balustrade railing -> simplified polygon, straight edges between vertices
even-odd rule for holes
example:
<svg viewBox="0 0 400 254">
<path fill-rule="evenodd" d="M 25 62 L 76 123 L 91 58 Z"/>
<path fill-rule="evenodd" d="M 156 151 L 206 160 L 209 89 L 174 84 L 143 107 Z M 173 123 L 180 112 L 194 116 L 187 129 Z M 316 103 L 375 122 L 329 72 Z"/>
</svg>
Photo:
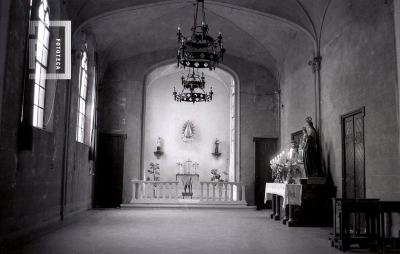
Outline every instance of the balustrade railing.
<svg viewBox="0 0 400 254">
<path fill-rule="evenodd" d="M 133 187 L 131 203 L 139 203 L 143 204 L 150 203 L 179 203 L 178 197 L 182 197 L 181 196 L 179 191 L 183 191 L 183 187 L 178 187 L 179 181 L 150 181 L 132 180 Z M 245 194 L 245 185 L 240 182 L 200 182 L 200 194 L 198 189 L 193 191 L 197 191 L 197 195 L 194 195 L 193 201 L 198 200 L 198 204 L 227 204 L 246 205 Z"/>
<path fill-rule="evenodd" d="M 132 180 L 133 187 L 131 203 L 178 203 L 178 181 L 148 181 Z"/>
<path fill-rule="evenodd" d="M 201 190 L 200 203 L 211 204 L 227 203 L 234 204 L 246 204 L 245 195 L 245 185 L 240 182 L 200 182 Z M 204 185 L 207 186 L 204 191 Z"/>
</svg>

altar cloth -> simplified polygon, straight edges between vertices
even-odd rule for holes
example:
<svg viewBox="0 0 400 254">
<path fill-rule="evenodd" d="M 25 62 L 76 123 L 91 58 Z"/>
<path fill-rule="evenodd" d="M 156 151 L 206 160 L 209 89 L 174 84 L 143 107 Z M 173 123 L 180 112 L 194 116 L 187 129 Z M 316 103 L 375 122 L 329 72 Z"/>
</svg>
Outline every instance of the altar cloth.
<svg viewBox="0 0 400 254">
<path fill-rule="evenodd" d="M 283 197 L 283 200 L 282 205 L 284 209 L 288 204 L 291 205 L 297 205 L 301 206 L 302 189 L 302 185 L 300 184 L 295 184 L 273 183 L 267 183 L 266 182 L 264 204 L 268 199 L 268 194 L 275 194 Z"/>
</svg>

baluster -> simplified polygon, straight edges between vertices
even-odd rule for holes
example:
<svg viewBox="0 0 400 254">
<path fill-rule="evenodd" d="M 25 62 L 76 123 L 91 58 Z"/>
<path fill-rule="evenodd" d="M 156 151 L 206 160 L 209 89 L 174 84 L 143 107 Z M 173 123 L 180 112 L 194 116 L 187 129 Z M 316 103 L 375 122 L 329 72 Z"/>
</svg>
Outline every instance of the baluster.
<svg viewBox="0 0 400 254">
<path fill-rule="evenodd" d="M 223 184 L 219 183 L 216 185 L 218 186 L 219 194 L 219 200 L 217 201 L 222 201 L 222 190 Z"/>
<path fill-rule="evenodd" d="M 171 191 L 172 183 L 169 183 L 169 200 L 171 200 L 172 199 L 171 194 L 172 194 Z"/>
<path fill-rule="evenodd" d="M 153 200 L 155 196 L 155 187 L 153 182 L 152 184 L 152 188 L 151 191 L 152 189 L 151 198 L 149 199 Z"/>
<path fill-rule="evenodd" d="M 229 184 L 231 185 L 230 196 L 230 201 L 234 201 L 233 196 L 233 192 L 234 184 L 233 183 Z"/>
<path fill-rule="evenodd" d="M 178 182 L 176 182 L 175 185 L 175 199 L 177 202 L 178 198 Z"/>
<path fill-rule="evenodd" d="M 138 197 L 142 200 L 144 199 L 143 191 L 143 187 L 144 183 L 139 183 L 139 189 L 138 187 L 139 195 Z"/>
<path fill-rule="evenodd" d="M 236 188 L 236 196 L 235 194 L 236 198 L 236 201 L 239 202 L 240 201 L 239 196 L 240 198 L 240 188 L 239 190 L 240 185 L 237 183 L 235 184 Z"/>
<path fill-rule="evenodd" d="M 205 183 L 200 183 L 201 185 L 201 197 L 200 202 L 204 201 L 203 200 L 203 184 Z"/>
<path fill-rule="evenodd" d="M 165 200 L 165 197 L 166 187 L 165 183 L 163 183 L 163 200 Z"/>
<path fill-rule="evenodd" d="M 143 183 L 142 187 L 143 187 L 144 200 L 147 200 L 146 190 L 147 188 L 147 183 L 145 183 L 147 182 Z"/>
<path fill-rule="evenodd" d="M 246 185 L 242 184 L 242 197 L 241 201 L 245 201 L 245 186 Z"/>
<path fill-rule="evenodd" d="M 209 183 L 207 183 L 207 194 L 206 201 L 210 200 L 209 199 Z"/>
<path fill-rule="evenodd" d="M 136 183 L 133 183 L 132 196 L 132 200 L 133 200 L 137 199 L 135 198 L 136 194 L 135 187 L 136 189 Z"/>
<path fill-rule="evenodd" d="M 228 188 L 228 184 L 224 183 L 225 189 L 225 201 L 224 199 L 225 203 L 227 200 Z"/>
<path fill-rule="evenodd" d="M 212 186 L 213 184 L 213 199 L 211 200 L 215 201 L 215 190 L 216 184 L 213 183 Z"/>
</svg>

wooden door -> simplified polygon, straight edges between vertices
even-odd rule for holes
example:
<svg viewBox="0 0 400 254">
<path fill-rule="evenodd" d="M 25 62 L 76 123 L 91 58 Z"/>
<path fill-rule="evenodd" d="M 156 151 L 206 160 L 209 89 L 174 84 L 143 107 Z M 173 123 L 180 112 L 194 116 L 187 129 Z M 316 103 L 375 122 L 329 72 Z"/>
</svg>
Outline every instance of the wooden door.
<svg viewBox="0 0 400 254">
<path fill-rule="evenodd" d="M 277 153 L 277 143 L 278 139 L 274 138 L 254 138 L 253 140 L 255 143 L 255 196 L 254 194 L 255 200 L 255 204 L 258 209 L 269 208 L 264 202 L 265 194 L 265 185 L 267 182 L 271 183 L 273 182 L 272 177 L 272 170 L 269 163 Z"/>
<path fill-rule="evenodd" d="M 362 109 L 361 112 L 357 111 L 352 114 L 348 114 L 342 118 L 343 147 L 344 155 L 343 153 L 344 162 L 342 175 L 343 179 L 343 191 L 342 196 L 345 198 L 366 198 L 365 189 L 365 170 L 364 153 L 365 155 L 364 146 L 364 112 Z M 355 215 L 351 215 L 350 222 L 350 226 L 355 234 L 359 234 L 365 231 L 365 221 L 364 214 L 357 214 Z"/>
<path fill-rule="evenodd" d="M 94 198 L 94 207 L 119 207 L 122 202 L 123 174 L 124 156 L 124 142 L 126 138 L 126 135 L 118 134 L 99 134 L 97 165 Z"/>
<path fill-rule="evenodd" d="M 348 116 L 343 119 L 344 124 L 343 128 L 344 136 L 344 150 L 343 185 L 343 197 L 348 198 L 365 198 L 365 175 L 364 152 L 364 128 L 363 113 L 359 113 L 354 115 Z"/>
</svg>

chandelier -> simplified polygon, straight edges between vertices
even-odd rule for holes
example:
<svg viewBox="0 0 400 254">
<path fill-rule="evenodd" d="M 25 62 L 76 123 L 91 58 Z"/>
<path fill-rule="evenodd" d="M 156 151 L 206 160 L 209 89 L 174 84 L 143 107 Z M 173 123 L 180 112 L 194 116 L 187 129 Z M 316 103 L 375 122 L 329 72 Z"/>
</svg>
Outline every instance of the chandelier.
<svg viewBox="0 0 400 254">
<path fill-rule="evenodd" d="M 218 38 L 214 40 L 208 33 L 209 29 L 205 21 L 204 0 L 197 0 L 197 2 L 194 6 L 194 24 L 191 30 L 192 32 L 191 36 L 185 37 L 182 34 L 178 25 L 178 42 L 180 45 L 177 56 L 178 62 L 178 66 L 197 68 L 208 68 L 212 71 L 218 65 L 220 60 L 223 61 L 223 55 L 225 51 L 223 47 L 222 36 L 220 30 Z M 201 8 L 202 12 L 202 21 L 201 25 L 197 25 L 197 21 L 199 9 L 199 5 L 200 1 L 202 4 Z"/>
<path fill-rule="evenodd" d="M 220 60 L 223 61 L 223 55 L 225 51 L 223 47 L 222 36 L 220 31 L 218 38 L 214 40 L 215 39 L 208 34 L 209 28 L 205 21 L 204 0 L 197 0 L 196 4 L 194 4 L 194 23 L 191 30 L 192 32 L 191 36 L 186 37 L 182 35 L 180 26 L 178 26 L 178 34 L 177 32 L 179 47 L 177 58 L 177 65 L 184 68 L 189 67 L 189 72 L 186 79 L 184 78 L 183 73 L 181 78 L 183 88 L 182 92 L 178 94 L 175 89 L 173 93 L 175 101 L 200 102 L 202 101 L 207 102 L 212 101 L 212 87 L 209 93 L 204 92 L 205 84 L 204 72 L 200 78 L 198 71 L 199 68 L 207 68 L 212 71 L 218 65 Z M 201 25 L 197 25 L 197 21 L 199 10 L 199 3 L 201 3 L 202 20 Z M 203 92 L 196 92 L 196 89 Z M 190 91 L 185 92 L 185 88 Z"/>
<path fill-rule="evenodd" d="M 194 68 L 190 68 L 186 80 L 183 75 L 183 73 L 181 79 L 183 88 L 181 93 L 177 93 L 174 86 L 174 91 L 173 93 L 175 101 L 179 101 L 194 102 L 192 103 L 199 102 L 208 102 L 212 100 L 212 94 L 213 96 L 212 87 L 209 93 L 204 92 L 205 84 L 205 79 L 203 72 L 201 78 L 197 70 L 196 73 Z M 196 92 L 196 89 L 203 91 L 201 92 Z M 184 93 L 185 89 L 190 91 Z"/>
</svg>

